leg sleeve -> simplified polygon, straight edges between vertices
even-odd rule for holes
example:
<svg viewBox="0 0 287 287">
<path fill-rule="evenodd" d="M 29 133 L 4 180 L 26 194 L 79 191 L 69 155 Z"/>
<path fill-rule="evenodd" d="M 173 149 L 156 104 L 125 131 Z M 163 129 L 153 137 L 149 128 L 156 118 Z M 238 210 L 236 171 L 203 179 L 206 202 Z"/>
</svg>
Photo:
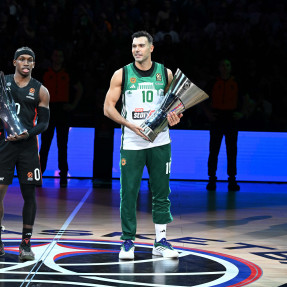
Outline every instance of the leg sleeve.
<svg viewBox="0 0 287 287">
<path fill-rule="evenodd" d="M 22 195 L 24 200 L 24 204 L 22 212 L 23 220 L 23 224 L 25 225 L 29 225 L 33 226 L 34 224 L 36 213 L 36 209 L 37 209 L 35 192 L 36 190 L 35 185 L 23 184 L 20 185 Z"/>
</svg>

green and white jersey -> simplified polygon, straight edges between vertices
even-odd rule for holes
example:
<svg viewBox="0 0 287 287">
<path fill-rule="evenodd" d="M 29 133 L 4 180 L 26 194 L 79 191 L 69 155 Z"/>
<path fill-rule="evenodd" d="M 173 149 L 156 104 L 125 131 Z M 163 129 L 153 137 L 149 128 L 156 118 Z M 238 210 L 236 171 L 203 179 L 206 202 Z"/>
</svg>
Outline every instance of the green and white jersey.
<svg viewBox="0 0 287 287">
<path fill-rule="evenodd" d="M 152 114 L 160 105 L 162 103 L 164 96 L 164 90 L 168 82 L 164 66 L 161 64 L 153 62 L 152 68 L 148 71 L 141 71 L 136 68 L 134 63 L 129 64 L 123 68 L 123 79 L 122 98 L 123 102 L 122 113 L 121 113 L 124 118 L 136 125 L 139 126 L 144 122 L 148 115 Z M 169 130 L 167 126 L 157 137 L 153 143 L 145 140 L 126 127 L 122 125 L 122 135 L 121 148 L 127 150 L 139 150 L 164 145 L 170 143 Z"/>
</svg>

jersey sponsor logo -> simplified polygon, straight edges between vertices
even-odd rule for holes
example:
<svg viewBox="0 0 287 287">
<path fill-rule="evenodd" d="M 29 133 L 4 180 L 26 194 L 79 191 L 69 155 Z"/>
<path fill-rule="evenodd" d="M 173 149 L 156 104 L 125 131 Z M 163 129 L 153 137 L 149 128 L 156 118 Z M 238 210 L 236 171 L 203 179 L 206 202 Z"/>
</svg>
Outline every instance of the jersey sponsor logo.
<svg viewBox="0 0 287 287">
<path fill-rule="evenodd" d="M 130 78 L 130 82 L 132 83 L 136 83 L 136 78 Z"/>
<path fill-rule="evenodd" d="M 33 100 L 35 99 L 35 98 L 31 96 L 30 97 L 29 95 L 25 97 Z"/>
<path fill-rule="evenodd" d="M 124 158 L 122 158 L 121 163 L 122 166 L 125 166 L 126 164 L 126 159 Z"/>
<path fill-rule="evenodd" d="M 130 86 L 130 89 L 135 89 L 136 87 L 134 84 Z"/>
<path fill-rule="evenodd" d="M 162 81 L 162 75 L 159 73 L 157 73 L 156 76 L 156 81 Z"/>
<path fill-rule="evenodd" d="M 141 108 L 138 108 L 137 110 L 136 108 L 134 112 L 132 112 L 133 119 L 144 119 L 150 116 L 155 110 L 145 111 Z"/>
<path fill-rule="evenodd" d="M 136 120 L 140 120 L 145 119 L 155 111 L 155 110 L 144 111 L 143 109 L 134 109 L 136 110 L 132 112 L 132 119 Z"/>
<path fill-rule="evenodd" d="M 147 116 L 149 112 L 150 111 L 144 111 L 142 112 L 132 112 L 132 117 L 134 120 L 141 119 L 145 119 Z"/>
<path fill-rule="evenodd" d="M 8 88 L 9 87 L 11 86 L 11 82 L 7 82 L 6 84 Z"/>
</svg>

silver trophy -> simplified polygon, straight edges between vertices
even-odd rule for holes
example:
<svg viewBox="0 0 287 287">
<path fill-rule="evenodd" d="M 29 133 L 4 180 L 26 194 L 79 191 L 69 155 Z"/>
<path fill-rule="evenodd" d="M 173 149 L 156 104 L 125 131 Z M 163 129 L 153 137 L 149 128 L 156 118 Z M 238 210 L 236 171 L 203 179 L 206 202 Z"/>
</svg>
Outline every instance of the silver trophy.
<svg viewBox="0 0 287 287">
<path fill-rule="evenodd" d="M 189 108 L 203 101 L 208 98 L 208 95 L 194 84 L 182 73 L 180 69 L 177 69 L 168 91 L 165 96 L 161 106 L 142 123 L 141 126 L 144 130 L 140 132 L 147 137 L 150 142 L 153 142 L 159 133 L 168 125 L 167 116 L 170 112 L 174 112 L 178 114 L 182 113 Z"/>
<path fill-rule="evenodd" d="M 16 132 L 18 136 L 26 131 L 27 131 L 21 123 L 17 115 L 17 113 L 15 103 L 12 97 L 10 90 L 6 88 L 6 84 L 4 76 L 4 72 L 0 71 L 0 119 L 2 120 L 6 134 L 6 138 L 9 134 L 14 135 Z"/>
</svg>

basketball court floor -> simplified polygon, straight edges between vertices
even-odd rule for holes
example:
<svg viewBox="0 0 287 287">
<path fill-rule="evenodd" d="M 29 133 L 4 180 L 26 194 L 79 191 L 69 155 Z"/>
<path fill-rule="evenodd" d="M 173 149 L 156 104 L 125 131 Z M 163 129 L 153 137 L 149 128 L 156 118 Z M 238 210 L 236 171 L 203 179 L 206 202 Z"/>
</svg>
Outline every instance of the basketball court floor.
<svg viewBox="0 0 287 287">
<path fill-rule="evenodd" d="M 59 188 L 59 180 L 55 178 L 44 178 L 43 186 L 37 189 L 37 201 L 38 207 L 32 242 L 33 250 L 36 255 L 35 261 L 20 262 L 18 258 L 18 247 L 20 243 L 22 224 L 22 199 L 16 178 L 9 188 L 5 200 L 5 215 L 3 223 L 6 229 L 2 235 L 6 254 L 0 258 L 0 287 L 28 286 L 32 287 L 85 286 L 157 286 L 191 286 L 196 287 L 222 286 L 287 287 L 287 184 L 241 182 L 241 192 L 227 192 L 227 182 L 219 182 L 216 193 L 205 191 L 206 182 L 182 181 L 171 181 L 171 208 L 174 219 L 168 226 L 167 233 L 168 239 L 178 251 L 181 256 L 177 259 L 165 259 L 151 254 L 155 234 L 151 213 L 151 195 L 149 191 L 147 181 L 143 179 L 138 200 L 138 228 L 136 241 L 135 260 L 129 261 L 119 261 L 118 256 L 121 242 L 120 237 L 121 232 L 119 208 L 120 204 L 120 180 L 113 180 L 111 187 L 93 187 L 91 179 L 69 179 L 68 188 Z"/>
</svg>

